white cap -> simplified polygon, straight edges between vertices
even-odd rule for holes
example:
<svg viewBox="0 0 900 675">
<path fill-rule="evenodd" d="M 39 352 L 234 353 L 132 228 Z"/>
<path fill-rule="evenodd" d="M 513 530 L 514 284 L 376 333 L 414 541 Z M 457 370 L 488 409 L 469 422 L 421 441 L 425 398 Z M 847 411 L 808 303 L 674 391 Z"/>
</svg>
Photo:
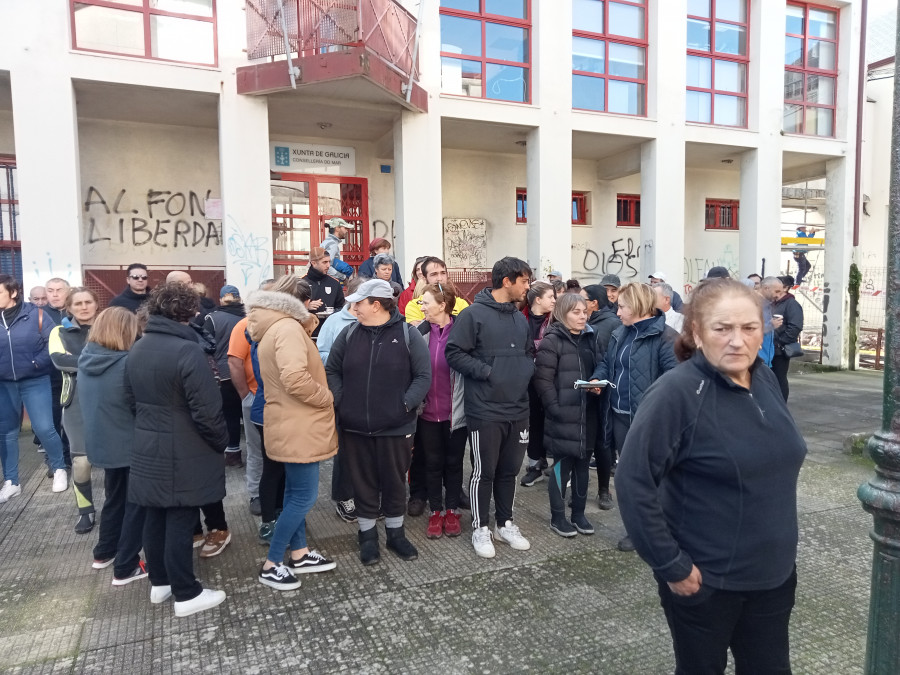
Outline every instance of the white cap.
<svg viewBox="0 0 900 675">
<path fill-rule="evenodd" d="M 381 279 L 369 279 L 359 286 L 355 293 L 345 298 L 346 302 L 358 302 L 367 298 L 372 297 L 377 298 L 390 299 L 394 297 L 393 290 L 389 283 Z"/>
<path fill-rule="evenodd" d="M 663 281 L 667 281 L 667 280 L 665 272 L 661 271 L 662 270 L 658 270 L 653 273 L 649 275 L 649 278 L 653 278 L 660 279 Z"/>
</svg>

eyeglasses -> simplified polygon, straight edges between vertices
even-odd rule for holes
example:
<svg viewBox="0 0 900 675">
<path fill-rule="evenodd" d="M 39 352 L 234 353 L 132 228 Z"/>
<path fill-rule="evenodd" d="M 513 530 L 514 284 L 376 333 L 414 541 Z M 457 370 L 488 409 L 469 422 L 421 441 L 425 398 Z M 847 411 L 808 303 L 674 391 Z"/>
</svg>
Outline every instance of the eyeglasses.
<svg viewBox="0 0 900 675">
<path fill-rule="evenodd" d="M 133 275 L 129 275 L 129 278 L 133 280 L 147 280 L 149 276 L 145 275 L 141 275 L 137 276 Z"/>
</svg>

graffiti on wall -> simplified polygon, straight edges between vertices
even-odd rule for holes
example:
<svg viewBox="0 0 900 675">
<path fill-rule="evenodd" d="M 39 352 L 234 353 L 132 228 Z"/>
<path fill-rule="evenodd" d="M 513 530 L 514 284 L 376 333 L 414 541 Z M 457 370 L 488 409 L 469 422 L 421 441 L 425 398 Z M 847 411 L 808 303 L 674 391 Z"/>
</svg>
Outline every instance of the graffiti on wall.
<svg viewBox="0 0 900 675">
<path fill-rule="evenodd" d="M 443 223 L 444 241 L 444 258 L 448 268 L 473 268 L 480 269 L 486 267 L 486 220 L 478 218 L 445 218 Z"/>
<path fill-rule="evenodd" d="M 136 198 L 123 187 L 115 192 L 107 192 L 108 200 L 96 186 L 89 186 L 83 206 L 85 215 L 84 244 L 91 245 L 107 242 L 112 245 L 169 249 L 188 248 L 192 249 L 222 246 L 222 235 L 220 226 L 206 218 L 204 203 L 211 196 L 211 190 L 199 193 L 192 190 L 180 191 L 149 189 Z"/>
<path fill-rule="evenodd" d="M 589 243 L 572 244 L 572 249 L 577 252 L 574 273 L 581 281 L 595 282 L 600 280 L 605 274 L 613 274 L 619 276 L 622 281 L 630 280 L 638 277 L 640 264 L 639 262 L 642 249 L 645 256 L 653 249 L 653 241 L 649 240 L 642 243 L 629 236 L 614 239 L 599 251 L 593 249 Z"/>
<path fill-rule="evenodd" d="M 710 268 L 717 266 L 726 267 L 733 278 L 739 278 L 740 265 L 738 257 L 731 245 L 726 245 L 719 255 L 710 257 L 687 257 L 683 258 L 685 290 L 688 286 L 692 286 L 703 279 Z"/>
<path fill-rule="evenodd" d="M 73 280 L 73 268 L 71 263 L 67 264 L 65 270 L 55 269 L 53 265 L 52 255 L 49 251 L 45 251 L 46 261 L 46 267 L 41 269 L 37 260 L 31 261 L 34 268 L 34 275 L 37 277 L 58 277 L 63 278 L 70 282 Z"/>
<path fill-rule="evenodd" d="M 269 240 L 264 237 L 259 237 L 250 232 L 245 233 L 235 219 L 228 215 L 228 227 L 230 234 L 227 241 L 227 247 L 228 255 L 240 270 L 242 275 L 242 283 L 244 287 L 250 289 L 259 287 L 263 282 L 271 277 L 271 255 L 269 249 Z"/>
</svg>

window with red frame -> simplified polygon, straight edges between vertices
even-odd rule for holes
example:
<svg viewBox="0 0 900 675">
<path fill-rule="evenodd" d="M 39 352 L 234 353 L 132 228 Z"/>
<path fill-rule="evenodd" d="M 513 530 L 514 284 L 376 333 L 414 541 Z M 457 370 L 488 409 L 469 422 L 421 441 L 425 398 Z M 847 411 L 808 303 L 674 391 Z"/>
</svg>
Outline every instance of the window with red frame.
<svg viewBox="0 0 900 675">
<path fill-rule="evenodd" d="M 641 116 L 646 115 L 647 57 L 647 20 L 646 0 L 573 0 L 572 74 L 573 108 L 578 109 Z"/>
<path fill-rule="evenodd" d="M 726 126 L 747 127 L 748 33 L 749 0 L 688 0 L 687 33 L 687 72 L 686 121 Z"/>
<path fill-rule="evenodd" d="M 217 63 L 216 0 L 71 0 L 73 48 L 79 50 L 213 66 Z"/>
<path fill-rule="evenodd" d="M 440 0 L 441 50 L 441 89 L 443 93 L 514 102 L 530 102 L 531 0 Z"/>
<path fill-rule="evenodd" d="M 838 43 L 838 12 L 834 9 L 810 4 L 788 3 L 786 7 L 786 19 L 783 132 L 829 137 L 834 136 Z"/>
<path fill-rule="evenodd" d="M 617 226 L 622 227 L 640 227 L 640 195 L 633 195 L 619 194 L 617 197 Z"/>
<path fill-rule="evenodd" d="M 572 191 L 572 225 L 587 225 L 587 202 L 588 194 L 583 192 L 578 192 Z M 517 188 L 516 193 L 516 224 L 527 224 L 527 190 L 523 188 Z"/>
<path fill-rule="evenodd" d="M 8 274 L 15 277 L 21 282 L 23 278 L 21 251 L 18 229 L 18 203 L 15 159 L 8 157 L 0 157 L 0 273 Z"/>
<path fill-rule="evenodd" d="M 705 230 L 713 230 L 736 231 L 739 229 L 739 201 L 735 200 L 725 200 L 707 199 L 705 209 Z"/>
</svg>

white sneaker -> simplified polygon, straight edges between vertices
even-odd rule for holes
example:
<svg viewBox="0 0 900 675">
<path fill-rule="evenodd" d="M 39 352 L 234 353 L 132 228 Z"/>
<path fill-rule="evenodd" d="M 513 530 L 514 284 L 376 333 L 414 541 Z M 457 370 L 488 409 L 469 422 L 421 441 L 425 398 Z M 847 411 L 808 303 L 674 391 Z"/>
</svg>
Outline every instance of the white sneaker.
<svg viewBox="0 0 900 675">
<path fill-rule="evenodd" d="M 477 555 L 484 558 L 491 558 L 495 557 L 495 549 L 492 540 L 491 532 L 487 526 L 483 526 L 474 530 L 472 534 L 472 544 Z"/>
<path fill-rule="evenodd" d="M 214 607 L 222 603 L 226 598 L 225 592 L 211 589 L 203 589 L 200 594 L 191 600 L 174 602 L 174 612 L 177 617 L 185 617 Z"/>
<path fill-rule="evenodd" d="M 5 503 L 10 499 L 21 494 L 21 489 L 20 485 L 13 485 L 9 479 L 2 484 L 4 485 L 0 489 L 0 503 Z"/>
<path fill-rule="evenodd" d="M 494 532 L 496 538 L 510 545 L 514 550 L 530 550 L 530 543 L 521 533 L 517 525 L 514 525 L 511 521 L 507 520 L 503 528 L 496 524 Z"/>
<path fill-rule="evenodd" d="M 65 469 L 56 469 L 53 476 L 52 491 L 55 493 L 66 491 L 69 486 L 69 482 L 68 475 Z"/>
<path fill-rule="evenodd" d="M 171 585 L 162 585 L 158 586 L 151 586 L 150 595 L 150 600 L 152 604 L 160 604 L 172 597 Z"/>
</svg>

